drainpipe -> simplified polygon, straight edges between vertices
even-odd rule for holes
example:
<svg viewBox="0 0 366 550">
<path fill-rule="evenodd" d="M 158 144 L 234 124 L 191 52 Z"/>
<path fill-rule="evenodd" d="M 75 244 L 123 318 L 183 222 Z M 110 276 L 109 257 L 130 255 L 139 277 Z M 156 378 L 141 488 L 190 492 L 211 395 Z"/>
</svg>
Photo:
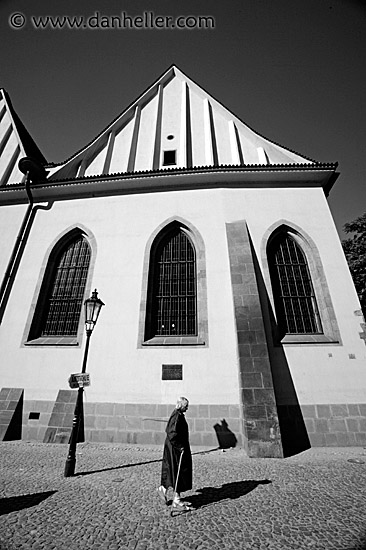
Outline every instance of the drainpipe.
<svg viewBox="0 0 366 550">
<path fill-rule="evenodd" d="M 3 316 L 7 300 L 7 294 L 14 272 L 18 256 L 24 240 L 33 211 L 33 197 L 31 191 L 30 184 L 46 178 L 46 172 L 43 166 L 37 161 L 29 157 L 24 157 L 18 162 L 19 169 L 26 175 L 25 188 L 28 199 L 28 206 L 16 239 L 8 265 L 3 278 L 0 289 L 0 324 Z"/>
</svg>

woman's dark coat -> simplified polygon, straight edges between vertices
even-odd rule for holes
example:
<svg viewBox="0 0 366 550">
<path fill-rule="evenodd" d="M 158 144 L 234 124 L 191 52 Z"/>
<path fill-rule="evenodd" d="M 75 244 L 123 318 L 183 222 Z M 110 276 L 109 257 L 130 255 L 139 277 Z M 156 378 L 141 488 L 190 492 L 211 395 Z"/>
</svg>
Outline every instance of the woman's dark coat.
<svg viewBox="0 0 366 550">
<path fill-rule="evenodd" d="M 181 455 L 181 450 L 183 450 L 183 455 L 178 479 L 177 492 L 179 493 L 192 489 L 192 461 L 189 440 L 189 436 L 188 425 L 183 412 L 176 408 L 172 413 L 168 421 L 166 428 L 166 437 L 163 454 L 161 480 L 161 484 L 167 489 L 171 487 L 175 489 L 176 480 L 178 469 L 179 460 Z"/>
</svg>

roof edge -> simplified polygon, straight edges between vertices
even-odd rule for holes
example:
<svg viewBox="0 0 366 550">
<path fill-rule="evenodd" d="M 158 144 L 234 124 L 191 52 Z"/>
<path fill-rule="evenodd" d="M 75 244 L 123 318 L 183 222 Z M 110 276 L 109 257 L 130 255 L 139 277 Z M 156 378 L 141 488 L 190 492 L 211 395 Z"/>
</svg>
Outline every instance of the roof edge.
<svg viewBox="0 0 366 550">
<path fill-rule="evenodd" d="M 128 178 L 137 178 L 143 176 L 153 177 L 168 174 L 181 174 L 179 173 L 190 174 L 208 172 L 215 172 L 219 171 L 226 172 L 249 172 L 264 171 L 268 172 L 295 171 L 314 171 L 325 170 L 333 172 L 338 168 L 338 162 L 332 163 L 311 162 L 300 164 L 296 163 L 286 164 L 275 164 L 229 165 L 196 166 L 191 168 L 176 167 L 132 172 L 123 172 L 85 176 L 78 178 L 67 178 L 56 180 L 49 180 L 49 183 L 63 182 L 67 181 L 74 182 L 88 180 L 106 179 L 115 177 Z"/>
</svg>

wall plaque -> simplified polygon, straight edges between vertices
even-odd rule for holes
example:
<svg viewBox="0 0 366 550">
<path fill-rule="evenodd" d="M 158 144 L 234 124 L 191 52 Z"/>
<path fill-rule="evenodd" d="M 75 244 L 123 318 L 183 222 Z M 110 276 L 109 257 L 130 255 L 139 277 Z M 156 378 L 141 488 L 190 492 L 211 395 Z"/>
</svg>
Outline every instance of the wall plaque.
<svg viewBox="0 0 366 550">
<path fill-rule="evenodd" d="M 178 364 L 163 364 L 162 367 L 162 380 L 182 380 L 182 366 L 184 365 Z"/>
</svg>

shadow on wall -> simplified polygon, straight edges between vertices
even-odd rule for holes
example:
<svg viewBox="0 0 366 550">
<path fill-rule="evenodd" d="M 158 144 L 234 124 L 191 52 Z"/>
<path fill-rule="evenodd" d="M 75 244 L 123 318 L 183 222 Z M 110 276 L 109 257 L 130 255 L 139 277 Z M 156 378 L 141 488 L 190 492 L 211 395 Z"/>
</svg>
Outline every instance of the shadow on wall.
<svg viewBox="0 0 366 550">
<path fill-rule="evenodd" d="M 252 242 L 250 235 L 249 237 L 260 299 L 262 308 L 273 382 L 275 396 L 282 442 L 284 457 L 288 457 L 302 452 L 311 447 L 310 442 L 293 382 L 290 369 L 281 342 L 274 342 L 275 334 L 279 332 L 275 317 L 262 274 Z"/>
<path fill-rule="evenodd" d="M 218 440 L 219 448 L 222 449 L 226 449 L 236 447 L 237 443 L 237 439 L 234 433 L 229 429 L 228 424 L 224 418 L 219 425 L 219 422 L 213 426 Z"/>
</svg>

